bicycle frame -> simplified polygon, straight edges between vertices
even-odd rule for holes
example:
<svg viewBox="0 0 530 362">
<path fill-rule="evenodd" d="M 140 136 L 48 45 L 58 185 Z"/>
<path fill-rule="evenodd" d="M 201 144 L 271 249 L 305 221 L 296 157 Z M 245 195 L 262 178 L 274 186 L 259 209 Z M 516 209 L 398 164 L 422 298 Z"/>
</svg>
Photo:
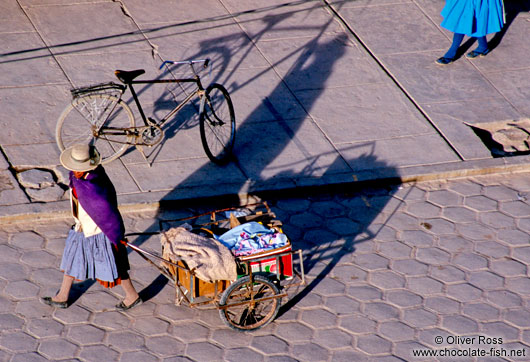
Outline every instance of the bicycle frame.
<svg viewBox="0 0 530 362">
<path fill-rule="evenodd" d="M 149 126 L 149 124 L 139 100 L 136 92 L 133 87 L 133 84 L 146 84 L 169 83 L 195 83 L 197 87 L 197 90 L 190 94 L 181 102 L 174 108 L 162 119 L 156 124 L 162 125 L 173 116 L 183 108 L 195 95 L 199 95 L 204 92 L 204 89 L 201 82 L 198 76 L 195 78 L 186 78 L 182 79 L 166 80 L 134 80 L 126 84 L 130 90 L 132 95 L 141 117 L 145 126 Z"/>
<path fill-rule="evenodd" d="M 193 65 L 197 63 L 204 63 L 205 69 L 210 64 L 211 68 L 211 64 L 209 59 L 204 59 L 202 60 L 180 61 L 164 61 L 160 67 L 161 70 L 166 64 L 189 64 L 195 74 L 194 78 L 165 79 L 153 80 L 133 80 L 126 83 L 126 84 L 130 90 L 143 122 L 145 126 L 149 126 L 148 118 L 146 117 L 136 92 L 134 89 L 133 84 L 156 84 L 179 83 L 195 83 L 197 87 L 195 91 L 191 93 L 156 124 L 159 126 L 163 125 L 163 124 L 177 113 L 196 95 L 202 96 L 205 90 L 200 79 L 200 77 L 197 73 Z"/>
</svg>

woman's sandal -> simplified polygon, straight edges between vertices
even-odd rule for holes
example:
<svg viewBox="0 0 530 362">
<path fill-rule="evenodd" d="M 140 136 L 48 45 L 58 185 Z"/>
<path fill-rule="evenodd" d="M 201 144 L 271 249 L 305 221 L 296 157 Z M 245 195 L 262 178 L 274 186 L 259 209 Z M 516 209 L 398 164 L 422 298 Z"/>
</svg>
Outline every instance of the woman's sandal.
<svg viewBox="0 0 530 362">
<path fill-rule="evenodd" d="M 440 65 L 447 65 L 453 62 L 455 60 L 452 58 L 440 57 L 442 58 L 438 58 L 435 62 Z"/>
<path fill-rule="evenodd" d="M 64 309 L 68 308 L 68 302 L 61 302 L 53 301 L 52 297 L 42 297 L 41 300 L 44 304 L 54 307 Z"/>
<path fill-rule="evenodd" d="M 142 304 L 143 301 L 142 301 L 141 297 L 138 297 L 134 302 L 127 306 L 122 300 L 119 304 L 118 304 L 115 306 L 118 310 L 123 311 L 128 310 L 138 305 Z"/>
<path fill-rule="evenodd" d="M 479 57 L 483 57 L 487 55 L 490 51 L 489 49 L 488 49 L 483 52 L 478 52 L 475 50 L 472 51 L 466 54 L 466 57 L 471 59 L 481 56 Z"/>
</svg>

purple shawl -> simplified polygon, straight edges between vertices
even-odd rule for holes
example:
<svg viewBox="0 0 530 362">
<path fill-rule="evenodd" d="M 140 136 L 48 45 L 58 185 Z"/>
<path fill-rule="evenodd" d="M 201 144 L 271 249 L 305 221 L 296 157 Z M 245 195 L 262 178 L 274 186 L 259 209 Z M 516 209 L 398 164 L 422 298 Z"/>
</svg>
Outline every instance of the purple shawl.
<svg viewBox="0 0 530 362">
<path fill-rule="evenodd" d="M 71 171 L 69 175 L 70 179 L 70 187 L 75 188 L 79 202 L 83 208 L 96 224 L 113 244 L 117 245 L 124 237 L 125 228 L 118 206 L 116 192 L 114 187 L 102 166 L 98 166 L 95 170 L 90 171 L 83 179 L 77 179 Z"/>
</svg>

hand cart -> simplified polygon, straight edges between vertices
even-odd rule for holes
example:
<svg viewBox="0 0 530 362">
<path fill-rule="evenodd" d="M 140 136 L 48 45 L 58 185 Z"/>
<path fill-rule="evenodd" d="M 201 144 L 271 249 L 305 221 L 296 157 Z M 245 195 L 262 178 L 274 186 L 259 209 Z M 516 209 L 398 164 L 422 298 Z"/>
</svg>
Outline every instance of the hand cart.
<svg viewBox="0 0 530 362">
<path fill-rule="evenodd" d="M 279 310 L 282 298 L 287 296 L 287 289 L 305 284 L 302 250 L 293 251 L 289 242 L 287 246 L 247 256 L 234 257 L 236 262 L 238 278 L 234 281 L 225 280 L 209 282 L 198 279 L 193 270 L 188 267 L 185 260 L 144 250 L 130 243 L 126 243 L 143 258 L 155 267 L 174 284 L 176 291 L 175 305 L 183 304 L 193 307 L 217 308 L 224 323 L 236 330 L 254 330 L 262 327 L 273 321 Z M 282 224 L 265 202 L 242 206 L 223 209 L 185 218 L 160 221 L 160 230 L 167 230 L 167 225 L 192 224 L 193 232 L 219 235 L 237 225 L 253 221 L 258 222 L 269 228 L 274 228 L 281 232 Z M 132 233 L 127 236 L 137 235 L 156 234 L 161 233 Z M 204 222 L 204 217 L 210 218 Z"/>
</svg>

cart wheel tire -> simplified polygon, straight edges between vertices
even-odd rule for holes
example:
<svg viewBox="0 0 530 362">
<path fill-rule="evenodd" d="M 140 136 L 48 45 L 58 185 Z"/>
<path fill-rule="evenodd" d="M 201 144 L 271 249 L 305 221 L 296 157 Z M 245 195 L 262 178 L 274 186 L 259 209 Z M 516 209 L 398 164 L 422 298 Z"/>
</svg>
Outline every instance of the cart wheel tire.
<svg viewBox="0 0 530 362">
<path fill-rule="evenodd" d="M 265 277 L 260 275 L 254 275 L 252 284 L 249 276 L 242 277 L 230 285 L 225 291 L 221 297 L 219 304 L 220 308 L 219 313 L 222 320 L 226 324 L 231 328 L 237 330 L 256 330 L 270 323 L 276 316 L 280 307 L 280 298 L 274 297 L 280 292 L 272 281 Z M 273 298 L 259 301 L 262 298 L 269 298 Z M 231 304 L 241 304 L 232 306 Z"/>
</svg>

